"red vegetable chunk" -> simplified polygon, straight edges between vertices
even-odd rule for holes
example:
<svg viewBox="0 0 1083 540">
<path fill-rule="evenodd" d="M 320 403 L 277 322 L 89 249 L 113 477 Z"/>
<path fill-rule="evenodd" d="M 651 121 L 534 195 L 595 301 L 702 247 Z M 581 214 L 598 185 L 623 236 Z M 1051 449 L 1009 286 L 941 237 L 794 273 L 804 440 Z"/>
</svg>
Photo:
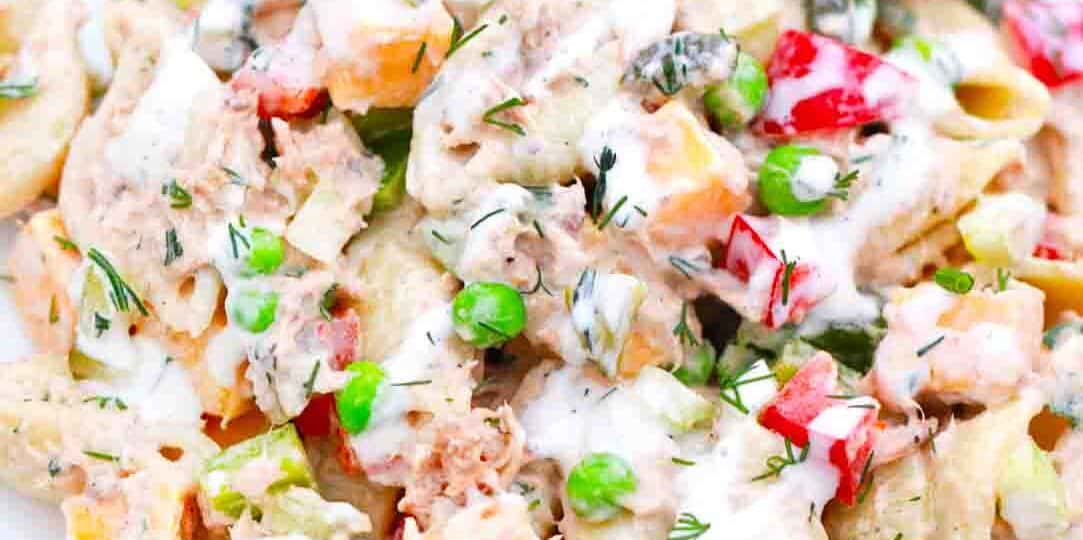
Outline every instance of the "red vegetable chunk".
<svg viewBox="0 0 1083 540">
<path fill-rule="evenodd" d="M 812 33 L 790 30 L 780 37 L 767 70 L 771 86 L 767 105 L 757 127 L 763 134 L 789 136 L 807 133 L 845 129 L 880 120 L 891 120 L 901 116 L 904 106 L 916 89 L 916 82 L 906 73 L 874 56 L 851 47 L 839 41 Z"/>
<path fill-rule="evenodd" d="M 1037 78 L 1052 89 L 1083 78 L 1083 3 L 1076 1 L 1029 0 L 1008 0 L 1003 5 L 1002 18 L 1003 26 L 1015 44 L 1020 62 Z"/>
</svg>

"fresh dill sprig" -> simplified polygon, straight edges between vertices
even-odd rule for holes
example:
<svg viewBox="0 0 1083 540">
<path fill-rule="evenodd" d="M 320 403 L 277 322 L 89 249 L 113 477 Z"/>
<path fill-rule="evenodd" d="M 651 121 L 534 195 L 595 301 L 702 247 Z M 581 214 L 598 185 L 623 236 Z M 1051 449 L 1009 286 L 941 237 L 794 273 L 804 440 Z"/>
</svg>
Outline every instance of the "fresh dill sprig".
<svg viewBox="0 0 1083 540">
<path fill-rule="evenodd" d="M 615 215 L 627 201 L 628 197 L 626 195 L 621 197 L 618 201 L 610 210 L 598 224 L 598 229 L 603 230 L 606 226 L 613 218 Z"/>
<path fill-rule="evenodd" d="M 93 317 L 94 321 L 94 328 L 96 332 L 96 337 L 100 337 L 103 333 L 109 330 L 111 326 L 111 320 L 103 316 L 98 312 L 94 312 Z"/>
<path fill-rule="evenodd" d="M 710 523 L 701 521 L 694 515 L 685 511 L 679 515 L 675 523 L 669 532 L 666 540 L 695 540 L 707 532 L 712 527 Z"/>
<path fill-rule="evenodd" d="M 133 289 L 122 279 L 117 271 L 104 255 L 95 248 L 90 248 L 87 253 L 87 257 L 99 267 L 106 276 L 111 288 L 109 295 L 114 307 L 119 311 L 128 312 L 131 304 L 135 305 L 142 315 L 146 316 L 150 314 L 145 306 Z"/>
<path fill-rule="evenodd" d="M 181 257 L 184 253 L 183 247 L 179 241 L 177 235 L 175 228 L 171 228 L 165 232 L 165 256 L 163 262 L 164 266 L 168 266 Z"/>
<path fill-rule="evenodd" d="M 829 197 L 833 197 L 843 201 L 848 200 L 849 194 L 849 190 L 854 182 L 859 176 L 860 170 L 854 169 L 845 174 L 837 173 L 834 180 L 833 190 L 827 194 Z"/>
<path fill-rule="evenodd" d="M 785 439 L 785 455 L 776 454 L 768 457 L 765 463 L 767 470 L 763 473 L 751 479 L 753 481 L 758 481 L 773 477 L 777 478 L 781 475 L 782 471 L 787 467 L 796 465 L 805 461 L 808 456 L 810 445 L 803 447 L 799 455 L 795 455 L 793 449 L 793 445 L 789 439 Z"/>
<path fill-rule="evenodd" d="M 604 146 L 599 156 L 594 159 L 595 165 L 598 167 L 599 173 L 594 187 L 590 215 L 596 222 L 601 215 L 602 205 L 607 189 L 607 176 L 614 166 L 617 160 L 617 156 L 609 146 Z"/>
<path fill-rule="evenodd" d="M 177 183 L 176 179 L 171 179 L 169 183 L 163 184 L 161 193 L 170 199 L 170 207 L 174 209 L 182 209 L 189 208 L 192 204 L 192 195 L 185 189 Z"/>
<path fill-rule="evenodd" d="M 425 385 L 431 384 L 433 381 L 430 379 L 424 379 L 422 380 L 416 380 L 397 383 L 391 383 L 390 386 L 395 387 L 405 387 Z"/>
<path fill-rule="evenodd" d="M 232 184 L 244 186 L 248 184 L 243 177 L 237 172 L 231 168 L 224 166 L 219 167 L 226 175 Z"/>
<path fill-rule="evenodd" d="M 781 279 L 782 303 L 784 306 L 788 304 L 789 297 L 793 275 L 797 264 L 797 260 L 789 260 L 787 257 L 786 252 L 783 248 L 781 251 L 782 262 L 784 265 L 784 271 Z"/>
<path fill-rule="evenodd" d="M 554 296 L 551 290 L 545 285 L 542 272 L 540 265 L 536 264 L 537 279 L 535 285 L 530 289 L 526 291 L 519 291 L 525 295 L 531 295 L 541 290 L 550 296 Z"/>
<path fill-rule="evenodd" d="M 427 42 L 423 41 L 417 52 L 415 58 L 411 67 L 411 73 L 417 73 L 421 62 L 427 50 Z"/>
<path fill-rule="evenodd" d="M 945 339 L 945 335 L 941 335 L 929 343 L 923 346 L 916 351 L 916 356 L 921 357 L 928 353 L 931 350 L 942 343 Z"/>
<path fill-rule="evenodd" d="M 230 221 L 227 225 L 233 258 L 239 258 L 238 241 L 242 243 L 246 249 L 250 249 L 250 244 L 248 239 Z M 240 227 L 244 227 L 243 222 Z"/>
<path fill-rule="evenodd" d="M 453 16 L 453 26 L 450 39 L 450 45 L 444 58 L 449 58 L 452 54 L 465 45 L 488 27 L 488 24 L 483 24 L 469 33 L 464 35 L 464 29 L 460 20 L 455 16 Z"/>
<path fill-rule="evenodd" d="M 96 395 L 83 399 L 81 403 L 88 403 L 92 402 L 97 404 L 101 410 L 106 408 L 106 407 L 111 405 L 118 410 L 127 410 L 128 408 L 127 404 L 120 398 L 113 396 Z"/>
<path fill-rule="evenodd" d="M 520 136 L 525 136 L 525 130 L 519 124 L 501 121 L 495 118 L 495 115 L 506 110 L 517 107 L 525 106 L 526 102 L 517 96 L 504 101 L 486 110 L 483 116 L 483 120 L 485 123 L 499 127 L 515 133 Z"/>
<path fill-rule="evenodd" d="M 753 364 L 750 364 L 743 369 L 739 370 L 730 370 L 720 362 L 717 369 L 720 387 L 720 398 L 743 414 L 747 415 L 750 411 L 744 403 L 741 394 L 741 387 L 745 385 L 769 379 L 774 377 L 772 373 L 747 378 L 745 377 L 750 370 Z"/>
<path fill-rule="evenodd" d="M 671 255 L 667 258 L 670 264 L 687 279 L 691 279 L 692 278 L 691 274 L 698 272 L 701 270 L 697 265 L 681 257 Z"/>
<path fill-rule="evenodd" d="M 484 215 L 470 225 L 470 231 L 478 227 L 482 223 L 488 219 L 507 210 L 504 208 L 499 208 Z"/>
<path fill-rule="evenodd" d="M 672 330 L 673 334 L 678 338 L 679 343 L 693 347 L 698 347 L 700 343 L 691 329 L 687 321 L 688 303 L 683 301 L 679 321 Z"/>
<path fill-rule="evenodd" d="M 103 461 L 107 461 L 115 463 L 119 463 L 120 459 L 119 457 L 108 453 L 90 450 L 84 450 L 83 453 L 89 457 Z"/>
<path fill-rule="evenodd" d="M 61 249 L 71 251 L 78 252 L 79 250 L 76 244 L 75 244 L 69 239 L 58 235 L 54 235 L 53 240 L 58 244 Z"/>
</svg>

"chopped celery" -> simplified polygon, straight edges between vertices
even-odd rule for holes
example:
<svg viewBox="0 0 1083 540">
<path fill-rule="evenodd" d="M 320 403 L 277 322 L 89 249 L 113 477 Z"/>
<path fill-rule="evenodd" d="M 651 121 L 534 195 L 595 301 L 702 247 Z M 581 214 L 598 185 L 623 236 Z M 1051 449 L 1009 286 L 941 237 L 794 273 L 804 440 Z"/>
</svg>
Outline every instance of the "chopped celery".
<svg viewBox="0 0 1083 540">
<path fill-rule="evenodd" d="M 373 212 L 381 212 L 393 209 L 400 204 L 405 194 L 405 176 L 412 133 L 412 109 L 370 109 L 366 114 L 353 117 L 353 124 L 364 144 L 368 149 L 381 157 L 384 163 L 384 169 L 379 188 L 374 197 Z"/>
<path fill-rule="evenodd" d="M 301 442 L 292 424 L 287 424 L 269 432 L 250 439 L 226 449 L 207 462 L 199 478 L 200 489 L 215 510 L 233 518 L 238 518 L 246 507 L 256 506 L 271 495 L 282 492 L 292 486 L 310 487 L 315 485 L 314 477 Z M 260 488 L 261 492 L 253 494 L 251 483 L 241 480 L 247 476 L 241 473 L 246 470 L 258 470 L 261 474 L 270 476 Z"/>
<path fill-rule="evenodd" d="M 706 384 L 714 371 L 717 359 L 717 355 L 711 343 L 703 343 L 686 356 L 685 361 L 673 374 L 681 382 L 689 386 L 697 386 Z"/>
<path fill-rule="evenodd" d="M 1037 540 L 1061 537 L 1069 525 L 1064 490 L 1051 459 L 1028 436 L 1010 455 L 1000 473 L 997 488 L 999 515 L 1010 524 L 1018 540 Z"/>
<path fill-rule="evenodd" d="M 1039 242 L 1046 216 L 1045 204 L 1019 192 L 1010 194 L 982 196 L 975 208 L 958 220 L 957 225 L 967 249 L 978 261 L 991 266 L 1011 266 L 1030 256 Z"/>
<path fill-rule="evenodd" d="M 289 489 L 269 499 L 262 508 L 263 518 L 260 524 L 275 534 L 302 534 L 310 540 L 330 540 L 338 538 L 351 538 L 355 535 L 369 531 L 371 527 L 367 517 L 348 503 L 326 501 L 317 493 L 310 489 L 292 486 Z"/>
<path fill-rule="evenodd" d="M 653 366 L 646 366 L 639 373 L 630 390 L 652 411 L 660 417 L 672 428 L 680 432 L 686 432 L 713 419 L 716 414 L 714 406 L 707 400 L 683 384 L 667 371 Z"/>
<path fill-rule="evenodd" d="M 624 344 L 630 333 L 632 324 L 646 295 L 646 285 L 635 277 L 624 274 L 603 274 L 589 268 L 582 272 L 576 286 L 565 290 L 565 302 L 571 314 L 572 323 L 589 358 L 595 362 L 607 376 L 614 377 L 619 371 Z"/>
</svg>

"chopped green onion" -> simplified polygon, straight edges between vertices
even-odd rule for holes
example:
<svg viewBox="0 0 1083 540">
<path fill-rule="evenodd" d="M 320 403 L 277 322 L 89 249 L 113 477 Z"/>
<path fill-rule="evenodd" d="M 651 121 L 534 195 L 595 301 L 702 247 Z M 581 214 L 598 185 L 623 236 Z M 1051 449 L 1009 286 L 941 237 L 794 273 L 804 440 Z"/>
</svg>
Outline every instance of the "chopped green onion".
<svg viewBox="0 0 1083 540">
<path fill-rule="evenodd" d="M 968 273 L 958 269 L 948 267 L 937 270 L 934 276 L 934 281 L 944 289 L 955 294 L 966 294 L 973 288 L 975 281 L 974 277 Z"/>
</svg>

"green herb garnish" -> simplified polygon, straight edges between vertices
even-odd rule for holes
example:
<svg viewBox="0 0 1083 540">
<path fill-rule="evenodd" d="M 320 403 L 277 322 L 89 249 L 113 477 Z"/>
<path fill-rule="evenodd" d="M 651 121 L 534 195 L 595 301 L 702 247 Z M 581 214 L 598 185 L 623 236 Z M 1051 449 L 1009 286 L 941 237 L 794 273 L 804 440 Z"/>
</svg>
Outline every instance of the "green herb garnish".
<svg viewBox="0 0 1083 540">
<path fill-rule="evenodd" d="M 117 271 L 104 255 L 95 248 L 90 248 L 87 253 L 88 257 L 102 270 L 110 284 L 111 288 L 109 295 L 114 306 L 118 311 L 127 312 L 130 308 L 130 303 L 135 305 L 142 315 L 146 316 L 150 314 L 145 306 L 131 287 L 122 279 Z"/>
<path fill-rule="evenodd" d="M 497 126 L 522 136 L 526 134 L 522 126 L 512 123 L 497 120 L 494 116 L 499 113 L 506 110 L 517 107 L 525 106 L 527 103 L 518 97 L 514 97 L 488 109 L 483 116 L 483 121 L 488 124 Z"/>
<path fill-rule="evenodd" d="M 974 277 L 970 274 L 961 270 L 949 267 L 938 269 L 934 275 L 934 281 L 941 287 L 950 292 L 957 294 L 966 294 L 972 289 L 975 282 Z"/>
</svg>

